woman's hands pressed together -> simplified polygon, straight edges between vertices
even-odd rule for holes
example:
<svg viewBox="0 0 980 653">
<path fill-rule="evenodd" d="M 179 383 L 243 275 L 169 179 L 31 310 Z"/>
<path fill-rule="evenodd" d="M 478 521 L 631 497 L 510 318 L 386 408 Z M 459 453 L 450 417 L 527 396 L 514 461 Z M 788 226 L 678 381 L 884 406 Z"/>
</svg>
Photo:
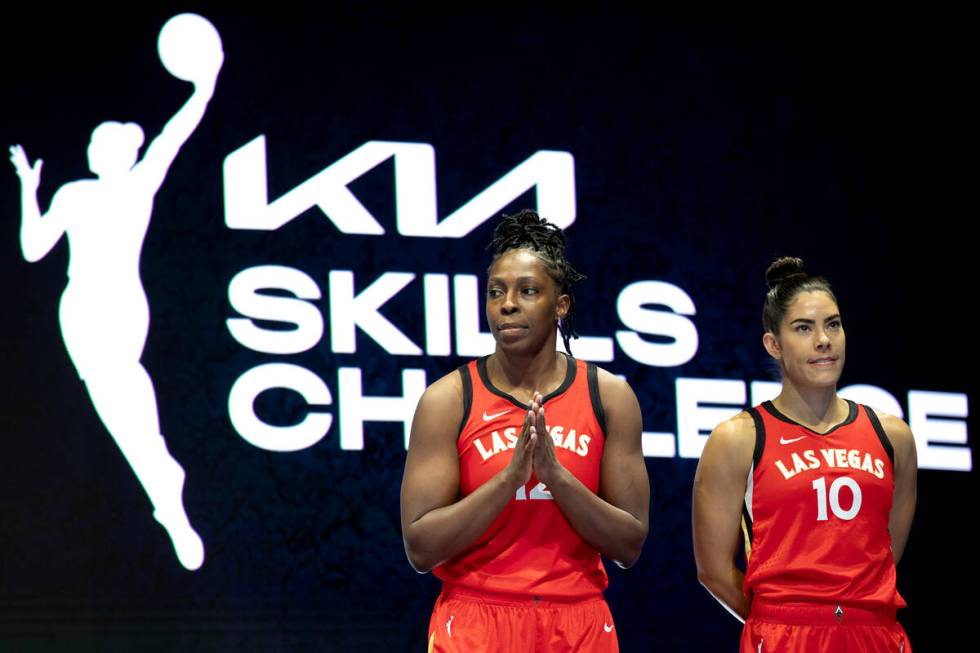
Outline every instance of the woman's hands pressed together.
<svg viewBox="0 0 980 653">
<path fill-rule="evenodd" d="M 547 486 L 557 479 L 565 470 L 555 454 L 554 443 L 546 422 L 545 409 L 542 402 L 543 398 L 539 392 L 535 392 L 532 398 L 528 415 L 530 421 L 529 425 L 530 437 L 532 444 L 531 456 L 534 473 L 538 480 Z"/>
</svg>

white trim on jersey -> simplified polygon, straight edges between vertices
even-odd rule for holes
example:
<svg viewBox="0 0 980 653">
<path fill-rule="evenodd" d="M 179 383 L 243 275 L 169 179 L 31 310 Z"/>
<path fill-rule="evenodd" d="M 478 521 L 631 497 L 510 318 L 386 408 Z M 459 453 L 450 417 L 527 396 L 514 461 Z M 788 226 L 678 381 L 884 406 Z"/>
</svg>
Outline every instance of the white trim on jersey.
<svg viewBox="0 0 980 653">
<path fill-rule="evenodd" d="M 754 468 L 754 461 L 748 473 L 748 475 L 744 500 L 746 509 L 750 519 L 754 522 L 754 517 L 752 511 L 753 484 Z"/>
</svg>

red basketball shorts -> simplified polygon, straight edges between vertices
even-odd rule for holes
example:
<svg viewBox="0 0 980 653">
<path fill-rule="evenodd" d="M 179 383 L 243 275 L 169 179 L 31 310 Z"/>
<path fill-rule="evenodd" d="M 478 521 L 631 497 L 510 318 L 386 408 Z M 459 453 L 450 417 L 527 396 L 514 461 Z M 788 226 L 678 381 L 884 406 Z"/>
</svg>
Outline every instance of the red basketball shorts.
<svg viewBox="0 0 980 653">
<path fill-rule="evenodd" d="M 792 604 L 772 605 L 756 599 L 752 602 L 751 611 L 742 632 L 740 653 L 844 653 L 911 653 L 912 647 L 902 626 L 896 622 L 894 610 L 873 610 L 822 604 Z"/>
<path fill-rule="evenodd" d="M 552 601 L 521 596 L 491 595 L 445 586 L 434 607 L 429 628 L 428 651 L 442 653 L 559 653 L 568 652 L 591 653 L 618 653 L 618 641 L 614 623 L 607 604 L 601 596 L 570 602 Z"/>
</svg>

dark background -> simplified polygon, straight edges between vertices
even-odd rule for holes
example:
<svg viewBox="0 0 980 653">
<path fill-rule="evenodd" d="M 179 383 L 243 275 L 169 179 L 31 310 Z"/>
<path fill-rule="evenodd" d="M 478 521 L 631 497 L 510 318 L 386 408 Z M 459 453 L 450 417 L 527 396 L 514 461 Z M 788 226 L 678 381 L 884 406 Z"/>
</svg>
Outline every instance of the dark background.
<svg viewBox="0 0 980 653">
<path fill-rule="evenodd" d="M 490 222 L 460 240 L 406 239 L 395 232 L 391 161 L 350 185 L 387 230 L 384 237 L 344 236 L 317 209 L 274 232 L 233 231 L 224 225 L 221 167 L 225 156 L 261 133 L 267 136 L 271 200 L 370 139 L 426 142 L 436 150 L 440 216 L 444 216 L 539 149 L 565 150 L 575 156 L 578 218 L 568 232 L 571 260 L 590 277 L 577 292 L 582 333 L 611 336 L 620 327 L 614 299 L 628 282 L 656 278 L 682 287 L 697 305 L 698 354 L 682 367 L 653 369 L 634 362 L 619 349 L 608 369 L 627 376 L 640 398 L 646 431 L 676 431 L 675 377 L 759 380 L 772 376 L 760 343 L 764 269 L 774 254 L 797 254 L 836 285 L 850 346 L 842 385 L 867 382 L 887 389 L 904 405 L 909 389 L 973 393 L 971 258 L 966 222 L 977 210 L 965 183 L 976 142 L 968 132 L 967 34 L 962 17 L 912 14 L 685 18 L 615 10 L 436 10 L 371 3 L 342 8 L 277 7 L 250 16 L 189 4 L 157 9 L 57 13 L 37 7 L 8 22 L 0 49 L 4 101 L 0 111 L 0 144 L 22 143 L 31 159 L 44 158 L 40 206 L 66 181 L 90 176 L 84 156 L 91 130 L 105 119 L 138 121 L 151 139 L 192 90 L 166 73 L 156 56 L 156 35 L 168 16 L 191 9 L 210 18 L 222 36 L 226 60 L 207 114 L 172 166 L 157 199 L 140 266 L 153 317 L 143 361 L 154 380 L 169 450 L 186 470 L 185 504 L 207 547 L 207 562 L 198 572 L 183 571 L 142 490 L 96 415 L 62 345 L 57 314 L 69 250 L 62 242 L 39 264 L 24 263 L 18 247 L 19 185 L 11 167 L 0 173 L 0 288 L 4 299 L 0 481 L 0 649 L 29 651 L 422 650 L 437 582 L 410 570 L 401 546 L 397 498 L 404 459 L 401 424 L 370 424 L 363 452 L 340 451 L 336 424 L 320 444 L 284 455 L 255 448 L 237 435 L 227 419 L 227 391 L 238 376 L 256 364 L 282 360 L 320 373 L 335 395 L 337 366 L 360 366 L 367 394 L 399 394 L 401 368 L 424 368 L 431 382 L 463 361 L 455 357 L 391 357 L 360 333 L 357 356 L 331 353 L 328 327 L 320 346 L 297 356 L 277 357 L 250 352 L 228 335 L 227 282 L 241 269 L 260 264 L 288 265 L 313 276 L 326 296 L 329 270 L 356 269 L 359 289 L 385 271 L 484 274 Z M 623 650 L 736 650 L 739 625 L 697 584 L 690 542 L 690 491 L 696 460 L 647 459 L 652 486 L 651 531 L 639 564 L 625 573 L 610 566 L 609 598 Z M 976 582 L 970 535 L 977 474 L 921 470 L 917 513 L 898 583 L 910 607 L 899 616 L 918 651 L 941 650 L 966 635 L 968 608 L 956 598 Z M 418 280 L 384 308 L 414 342 L 424 342 Z M 270 420 L 296 421 L 303 409 L 282 392 L 258 402 Z M 509 208 L 534 205 L 533 191 Z"/>
</svg>

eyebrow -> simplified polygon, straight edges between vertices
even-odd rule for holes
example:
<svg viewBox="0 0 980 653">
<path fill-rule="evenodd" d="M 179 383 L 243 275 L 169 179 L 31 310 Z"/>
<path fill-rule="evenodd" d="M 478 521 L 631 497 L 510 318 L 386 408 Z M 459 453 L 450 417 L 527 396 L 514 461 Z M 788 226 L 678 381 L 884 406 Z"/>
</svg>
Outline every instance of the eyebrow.
<svg viewBox="0 0 980 653">
<path fill-rule="evenodd" d="M 516 278 L 516 282 L 519 283 L 530 281 L 536 282 L 540 280 L 536 276 L 530 275 L 527 275 Z M 493 276 L 488 279 L 488 285 L 497 282 L 504 283 L 503 277 L 497 276 Z"/>
<path fill-rule="evenodd" d="M 806 318 L 798 318 L 791 321 L 791 324 L 801 323 L 806 324 L 815 324 L 817 320 Z M 823 320 L 824 322 L 828 322 L 836 319 L 837 320 L 841 319 L 839 313 L 829 316 Z"/>
</svg>

